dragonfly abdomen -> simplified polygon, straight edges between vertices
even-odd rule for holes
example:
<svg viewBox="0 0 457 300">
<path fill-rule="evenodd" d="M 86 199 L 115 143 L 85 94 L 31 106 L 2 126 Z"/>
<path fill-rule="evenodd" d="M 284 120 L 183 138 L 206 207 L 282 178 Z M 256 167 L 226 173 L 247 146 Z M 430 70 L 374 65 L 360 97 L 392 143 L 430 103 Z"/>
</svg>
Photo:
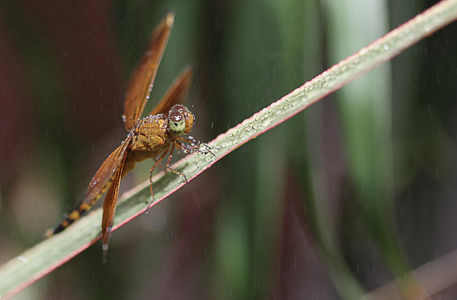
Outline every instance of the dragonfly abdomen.
<svg viewBox="0 0 457 300">
<path fill-rule="evenodd" d="M 95 203 L 106 191 L 112 184 L 112 180 L 110 180 L 103 188 L 101 192 L 100 192 L 91 199 L 89 200 L 85 199 L 75 207 L 75 208 L 65 215 L 63 220 L 54 228 L 48 229 L 45 234 L 47 238 L 53 235 L 63 231 L 64 230 L 73 223 L 81 218 L 81 217 L 86 211 L 90 210 Z"/>
</svg>

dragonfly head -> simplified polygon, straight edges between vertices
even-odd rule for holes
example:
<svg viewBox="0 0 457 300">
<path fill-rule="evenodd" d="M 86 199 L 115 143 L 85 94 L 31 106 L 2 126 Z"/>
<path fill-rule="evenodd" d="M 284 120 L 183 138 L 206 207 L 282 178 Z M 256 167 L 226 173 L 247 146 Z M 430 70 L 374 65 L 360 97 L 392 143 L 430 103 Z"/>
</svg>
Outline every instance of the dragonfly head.
<svg viewBox="0 0 457 300">
<path fill-rule="evenodd" d="M 168 129 L 171 134 L 178 136 L 187 134 L 191 132 L 193 126 L 194 120 L 194 115 L 186 107 L 182 105 L 176 104 L 170 110 L 168 114 Z"/>
</svg>

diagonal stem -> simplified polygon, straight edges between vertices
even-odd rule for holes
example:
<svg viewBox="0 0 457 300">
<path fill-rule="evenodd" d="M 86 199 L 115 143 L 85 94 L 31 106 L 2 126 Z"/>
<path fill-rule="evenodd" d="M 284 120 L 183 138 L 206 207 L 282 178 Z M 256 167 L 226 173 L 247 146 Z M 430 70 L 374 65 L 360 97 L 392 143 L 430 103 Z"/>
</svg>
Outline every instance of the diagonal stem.
<svg viewBox="0 0 457 300">
<path fill-rule="evenodd" d="M 410 46 L 457 19 L 457 0 L 444 0 L 346 59 L 337 64 L 305 84 L 218 137 L 209 144 L 215 156 L 192 154 L 177 162 L 173 168 L 186 175 L 190 180 L 208 168 L 217 161 L 245 143 L 294 116 L 309 106 L 381 64 L 389 60 Z M 101 209 L 92 212 L 62 233 L 40 243 L 2 265 L 0 269 L 0 298 L 4 299 L 12 296 L 66 262 L 96 242 L 100 237 Z M 124 194 L 118 205 L 113 231 L 145 211 L 150 200 L 149 182 L 147 181 L 130 191 Z M 154 178 L 157 200 L 154 204 L 159 202 L 184 185 L 183 179 L 170 172 L 165 174 L 163 172 Z"/>
</svg>

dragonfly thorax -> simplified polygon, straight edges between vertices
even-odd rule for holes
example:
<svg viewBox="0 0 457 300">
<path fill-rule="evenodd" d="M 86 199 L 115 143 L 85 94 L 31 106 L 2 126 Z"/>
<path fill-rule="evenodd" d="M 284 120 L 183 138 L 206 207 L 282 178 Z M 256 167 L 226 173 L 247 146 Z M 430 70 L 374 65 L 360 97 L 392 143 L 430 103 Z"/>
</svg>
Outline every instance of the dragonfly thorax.
<svg viewBox="0 0 457 300">
<path fill-rule="evenodd" d="M 134 137 L 130 149 L 134 151 L 147 152 L 153 151 L 154 149 L 168 143 L 169 138 L 169 134 L 167 130 L 168 125 L 168 121 L 164 114 L 159 114 L 157 115 L 151 116 L 141 119 L 131 133 Z"/>
</svg>

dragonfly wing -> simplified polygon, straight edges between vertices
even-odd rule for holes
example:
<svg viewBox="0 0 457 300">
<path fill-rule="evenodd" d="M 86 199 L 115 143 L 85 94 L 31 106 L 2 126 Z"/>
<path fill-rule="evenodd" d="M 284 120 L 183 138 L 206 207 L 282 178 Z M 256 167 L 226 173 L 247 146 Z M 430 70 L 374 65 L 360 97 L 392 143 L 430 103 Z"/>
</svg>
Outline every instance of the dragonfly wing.
<svg viewBox="0 0 457 300">
<path fill-rule="evenodd" d="M 114 179 L 120 166 L 123 162 L 126 157 L 127 153 L 127 149 L 130 144 L 132 140 L 132 136 L 128 135 L 127 139 L 115 150 L 111 154 L 104 162 L 92 179 L 90 183 L 85 197 L 83 202 L 93 205 L 107 190 L 111 186 Z"/>
<path fill-rule="evenodd" d="M 151 111 L 149 115 L 154 115 L 162 113 L 167 114 L 173 105 L 182 103 L 185 99 L 190 85 L 192 74 L 192 69 L 189 67 L 182 71 L 180 75 L 176 78 L 173 84 L 169 89 L 158 105 Z"/>
<path fill-rule="evenodd" d="M 129 131 L 133 128 L 137 120 L 140 118 L 149 97 L 155 78 L 157 71 L 159 65 L 169 38 L 174 19 L 174 13 L 168 13 L 168 14 L 153 33 L 151 37 L 146 51 L 140 63 L 135 70 L 128 86 L 124 104 L 124 112 L 123 119 L 125 128 Z"/>
<path fill-rule="evenodd" d="M 113 222 L 119 190 L 120 180 L 121 182 L 124 167 L 126 159 L 126 156 L 124 156 L 114 177 L 112 184 L 107 193 L 103 205 L 102 233 L 103 249 L 105 256 L 108 248 L 109 239 Z"/>
<path fill-rule="evenodd" d="M 106 191 L 110 187 L 119 168 L 122 162 L 126 157 L 127 148 L 131 142 L 132 139 L 130 134 L 125 141 L 115 150 L 110 155 L 104 162 L 92 179 L 87 191 L 86 195 L 83 200 L 70 212 L 66 215 L 59 225 L 52 229 L 50 229 L 46 232 L 46 236 L 50 237 L 51 236 L 62 231 L 74 222 L 80 218 L 82 214 L 91 208 L 94 204 Z"/>
</svg>

